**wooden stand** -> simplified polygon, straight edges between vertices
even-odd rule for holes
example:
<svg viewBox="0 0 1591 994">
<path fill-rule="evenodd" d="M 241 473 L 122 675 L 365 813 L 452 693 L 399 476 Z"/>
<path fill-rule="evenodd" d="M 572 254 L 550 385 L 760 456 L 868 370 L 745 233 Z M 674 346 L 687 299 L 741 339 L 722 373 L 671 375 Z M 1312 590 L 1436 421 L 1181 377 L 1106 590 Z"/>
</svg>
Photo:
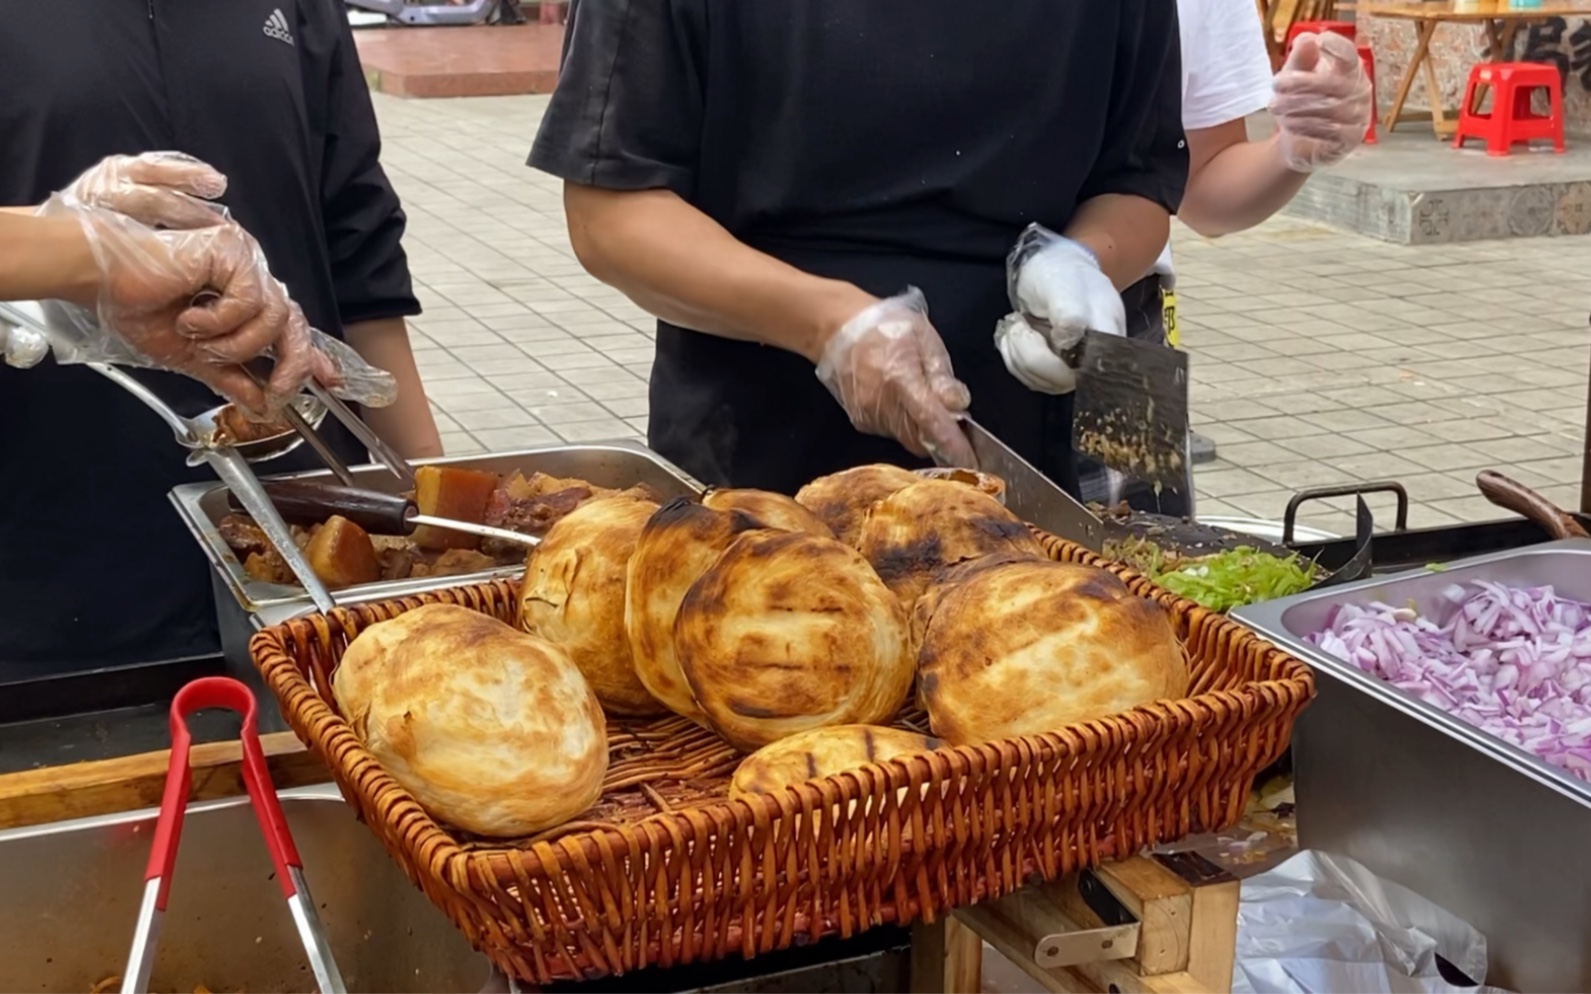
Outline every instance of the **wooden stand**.
<svg viewBox="0 0 1591 994">
<path fill-rule="evenodd" d="M 55 821 L 160 807 L 170 755 L 169 750 L 112 759 L 79 763 L 0 776 L 0 829 L 44 824 Z M 241 744 L 235 740 L 194 745 L 190 753 L 193 788 L 189 803 L 245 794 L 241 768 Z M 325 764 L 302 744 L 292 732 L 280 732 L 260 737 L 274 785 L 278 790 L 327 782 L 332 778 Z"/>
<path fill-rule="evenodd" d="M 983 943 L 987 942 L 1050 991 L 1125 994 L 1216 992 L 1230 990 L 1235 954 L 1239 885 L 1236 879 L 1199 856 L 1184 854 L 1167 857 L 1136 857 L 1054 883 L 1025 889 L 992 903 L 959 909 L 949 918 L 913 928 L 911 987 L 913 994 L 979 994 Z"/>
</svg>

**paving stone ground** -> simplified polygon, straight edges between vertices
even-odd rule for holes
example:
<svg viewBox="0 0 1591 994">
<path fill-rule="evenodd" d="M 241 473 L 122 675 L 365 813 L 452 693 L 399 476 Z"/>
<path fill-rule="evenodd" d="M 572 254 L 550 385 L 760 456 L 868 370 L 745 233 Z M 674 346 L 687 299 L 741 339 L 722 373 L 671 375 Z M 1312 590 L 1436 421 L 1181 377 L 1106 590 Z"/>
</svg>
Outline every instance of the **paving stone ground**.
<svg viewBox="0 0 1591 994">
<path fill-rule="evenodd" d="M 1503 469 L 1562 504 L 1577 505 L 1591 340 L 1591 239 L 1524 239 L 1439 246 L 1397 246 L 1279 217 L 1249 233 L 1211 242 L 1177 231 L 1180 312 L 1192 363 L 1194 420 L 1219 445 L 1219 461 L 1198 468 L 1200 514 L 1279 518 L 1289 495 L 1299 488 L 1393 478 L 1405 484 L 1414 501 L 1410 524 L 1424 526 L 1500 517 L 1473 489 L 1477 469 Z M 568 248 L 557 183 L 523 165 L 546 97 L 406 101 L 377 95 L 387 166 L 411 216 L 408 250 L 426 313 L 414 322 L 420 361 L 450 454 L 645 435 L 646 378 L 653 354 L 652 321 L 642 310 L 585 274 Z M 1352 525 L 1342 501 L 1319 505 L 1302 520 L 1336 532 Z M 1390 502 L 1372 500 L 1379 519 L 1390 518 Z"/>
</svg>

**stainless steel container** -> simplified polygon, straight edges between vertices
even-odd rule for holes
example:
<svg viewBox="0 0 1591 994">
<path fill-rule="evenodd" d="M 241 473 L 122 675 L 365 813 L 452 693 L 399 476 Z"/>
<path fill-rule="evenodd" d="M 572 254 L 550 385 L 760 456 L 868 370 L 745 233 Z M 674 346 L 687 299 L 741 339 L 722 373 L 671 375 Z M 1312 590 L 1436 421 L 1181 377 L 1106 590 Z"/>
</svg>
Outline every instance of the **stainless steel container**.
<svg viewBox="0 0 1591 994">
<path fill-rule="evenodd" d="M 248 658 L 246 645 L 256 630 L 315 610 L 302 587 L 262 583 L 251 578 L 221 536 L 217 525 L 230 511 L 225 487 L 218 482 L 181 485 L 169 494 L 172 502 L 214 567 L 215 601 L 222 646 L 229 673 L 249 683 L 262 697 L 261 731 L 286 729 Z M 420 464 L 454 465 L 503 474 L 541 472 L 557 477 L 579 479 L 607 489 L 647 485 L 665 499 L 702 492 L 702 484 L 637 442 L 617 441 L 593 445 L 548 447 L 504 453 L 424 460 Z M 506 567 L 480 573 L 367 584 L 331 592 L 339 604 L 369 603 L 521 573 L 523 567 Z M 397 492 L 402 484 L 384 468 L 372 465 L 353 469 L 356 485 L 383 492 Z M 269 479 L 330 478 L 330 471 L 323 470 L 264 478 Z"/>
<path fill-rule="evenodd" d="M 1402 883 L 1470 922 L 1487 936 L 1491 966 L 1487 981 L 1518 991 L 1591 991 L 1591 876 L 1582 856 L 1591 833 L 1591 785 L 1404 693 L 1307 643 L 1305 637 L 1324 628 L 1337 605 L 1385 602 L 1440 615 L 1446 587 L 1479 579 L 1520 586 L 1553 585 L 1560 595 L 1591 602 L 1591 540 L 1568 540 L 1451 563 L 1440 571 L 1419 570 L 1371 579 L 1241 608 L 1232 617 L 1309 662 L 1317 674 L 1319 697 L 1299 718 L 1293 741 L 1300 845 L 1354 858 L 1388 879 Z"/>
<path fill-rule="evenodd" d="M 123 969 L 131 941 L 157 811 L 149 810 L 0 832 L 0 991 L 81 992 Z M 354 818 L 334 786 L 282 791 L 281 799 L 333 949 L 351 991 L 477 993 L 490 974 L 490 965 L 389 859 L 376 837 Z M 202 984 L 213 990 L 311 990 L 314 984 L 245 797 L 193 805 L 186 819 L 162 945 L 155 965 L 154 989 L 189 991 Z"/>
</svg>

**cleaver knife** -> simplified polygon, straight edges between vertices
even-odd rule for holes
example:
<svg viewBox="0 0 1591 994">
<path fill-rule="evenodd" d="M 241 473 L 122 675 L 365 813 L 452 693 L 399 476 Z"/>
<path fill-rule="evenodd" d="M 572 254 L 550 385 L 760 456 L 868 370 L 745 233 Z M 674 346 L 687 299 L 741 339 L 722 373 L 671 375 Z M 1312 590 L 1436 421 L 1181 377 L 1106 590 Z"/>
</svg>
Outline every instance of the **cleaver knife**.
<svg viewBox="0 0 1591 994">
<path fill-rule="evenodd" d="M 1191 461 L 1189 453 L 1189 397 L 1187 353 L 1164 345 L 1090 330 L 1065 357 L 1076 373 L 1073 441 L 1074 449 L 1123 474 L 1154 485 L 1158 489 L 1191 494 Z"/>
<path fill-rule="evenodd" d="M 995 436 L 973 420 L 963 419 L 963 427 L 969 439 L 980 470 L 998 477 L 1006 483 L 1006 506 L 1019 517 L 1053 534 L 1096 552 L 1102 551 L 1104 531 L 1101 521 L 1082 504 L 1068 494 Z"/>
</svg>

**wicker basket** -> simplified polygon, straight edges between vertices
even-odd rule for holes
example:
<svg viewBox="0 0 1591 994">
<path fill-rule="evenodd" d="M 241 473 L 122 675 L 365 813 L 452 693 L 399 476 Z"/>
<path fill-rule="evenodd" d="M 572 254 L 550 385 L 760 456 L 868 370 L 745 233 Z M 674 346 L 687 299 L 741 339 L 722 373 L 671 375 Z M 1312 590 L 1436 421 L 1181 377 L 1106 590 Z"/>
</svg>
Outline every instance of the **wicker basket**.
<svg viewBox="0 0 1591 994">
<path fill-rule="evenodd" d="M 611 721 L 611 767 L 602 802 L 580 822 L 520 843 L 472 839 L 439 825 L 363 748 L 334 707 L 330 678 L 346 646 L 364 628 L 429 602 L 457 603 L 511 622 L 516 610 L 516 585 L 498 581 L 299 619 L 262 631 L 252 639 L 251 654 L 296 732 L 325 758 L 344 794 L 416 884 L 506 973 L 535 984 L 764 953 L 832 935 L 847 937 L 884 922 L 909 923 L 1187 835 L 1228 827 L 1242 815 L 1254 777 L 1286 748 L 1295 718 L 1314 693 L 1305 665 L 1238 626 L 1074 545 L 1044 534 L 1043 544 L 1054 559 L 1105 566 L 1167 608 L 1192 660 L 1192 695 L 1037 737 L 952 749 L 866 768 L 768 795 L 728 802 L 724 788 L 739 758 L 723 741 L 682 719 Z"/>
</svg>

